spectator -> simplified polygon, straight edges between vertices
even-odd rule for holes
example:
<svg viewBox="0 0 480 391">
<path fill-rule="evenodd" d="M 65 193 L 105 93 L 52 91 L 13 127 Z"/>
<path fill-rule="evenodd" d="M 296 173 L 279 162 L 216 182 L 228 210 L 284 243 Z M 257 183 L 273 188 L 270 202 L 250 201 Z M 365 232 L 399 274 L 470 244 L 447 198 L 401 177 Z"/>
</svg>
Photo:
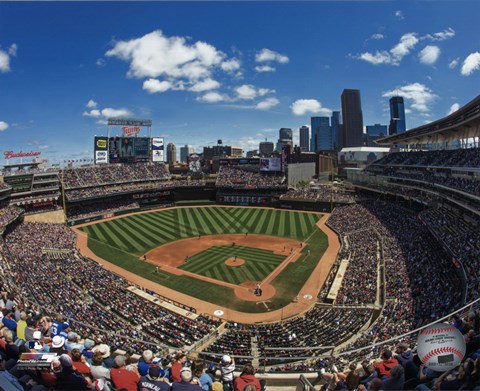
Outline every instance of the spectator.
<svg viewBox="0 0 480 391">
<path fill-rule="evenodd" d="M 182 352 L 180 352 L 174 357 L 174 361 L 171 367 L 170 372 L 170 380 L 173 382 L 177 382 L 181 381 L 180 372 L 187 360 L 187 356 Z"/>
<path fill-rule="evenodd" d="M 240 376 L 234 379 L 234 391 L 244 391 L 245 386 L 249 384 L 254 385 L 256 391 L 261 391 L 261 386 L 259 380 L 255 376 L 255 371 L 253 365 L 247 363 L 243 368 L 242 372 L 241 372 Z"/>
<path fill-rule="evenodd" d="M 110 374 L 113 385 L 118 389 L 124 388 L 128 391 L 137 391 L 138 384 L 140 379 L 137 368 L 132 366 L 127 367 L 126 362 L 126 357 L 121 355 L 117 355 L 114 360 L 114 367 L 110 370 Z"/>
<path fill-rule="evenodd" d="M 233 380 L 235 368 L 235 362 L 233 358 L 228 355 L 222 356 L 220 368 L 221 374 L 221 378 L 225 391 L 230 391 L 234 390 Z"/>
<path fill-rule="evenodd" d="M 210 390 L 213 383 L 213 381 L 212 377 L 208 374 L 204 372 L 204 364 L 203 360 L 198 359 L 193 362 L 192 367 L 193 376 L 199 379 L 201 386 L 201 387 L 204 391 L 208 391 Z"/>
<path fill-rule="evenodd" d="M 397 365 L 390 369 L 390 377 L 383 380 L 381 389 L 384 391 L 390 391 L 403 390 L 405 382 L 404 369 L 402 365 Z"/>
<path fill-rule="evenodd" d="M 391 373 L 390 372 L 393 367 L 399 365 L 398 361 L 394 358 L 392 358 L 392 352 L 388 349 L 386 349 L 382 351 L 381 356 L 381 361 L 377 362 L 375 365 L 375 369 L 380 379 L 383 379 L 387 377 L 391 377 Z"/>
<path fill-rule="evenodd" d="M 138 367 L 138 371 L 140 376 L 146 376 L 148 373 L 148 369 L 152 363 L 153 361 L 153 352 L 150 350 L 145 350 L 142 354 L 142 356 L 139 361 L 137 365 Z"/>
<path fill-rule="evenodd" d="M 98 351 L 93 353 L 92 360 L 92 364 L 90 368 L 91 373 L 94 380 L 102 379 L 106 380 L 110 380 L 110 369 L 107 368 L 103 363 L 103 356 L 101 352 Z"/>
<path fill-rule="evenodd" d="M 193 378 L 192 370 L 188 367 L 183 367 L 180 372 L 180 381 L 176 381 L 172 383 L 171 390 L 174 391 L 201 391 L 202 389 L 199 383 L 199 379 Z"/>
<path fill-rule="evenodd" d="M 162 391 L 170 391 L 170 385 L 168 381 L 165 377 L 165 373 L 158 364 L 151 364 L 148 369 L 147 375 L 141 377 L 138 386 L 138 391 L 145 391 L 149 390 Z"/>
<path fill-rule="evenodd" d="M 73 364 L 72 360 L 68 354 L 62 354 L 59 359 L 62 367 L 62 371 L 56 374 L 56 384 L 55 389 L 60 390 L 91 390 L 93 386 L 91 382 L 80 373 L 73 368 Z"/>
</svg>

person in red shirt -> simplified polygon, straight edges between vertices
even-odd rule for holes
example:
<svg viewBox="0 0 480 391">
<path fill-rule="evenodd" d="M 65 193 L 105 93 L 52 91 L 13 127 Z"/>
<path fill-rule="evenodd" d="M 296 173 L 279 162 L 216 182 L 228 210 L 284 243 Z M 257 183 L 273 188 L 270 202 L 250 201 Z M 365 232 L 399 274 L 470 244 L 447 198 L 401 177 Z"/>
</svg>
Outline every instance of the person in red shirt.
<svg viewBox="0 0 480 391">
<path fill-rule="evenodd" d="M 398 359 L 392 358 L 392 353 L 390 350 L 386 349 L 382 351 L 381 355 L 382 361 L 380 361 L 374 364 L 375 366 L 375 370 L 377 371 L 377 375 L 380 379 L 384 379 L 386 377 L 391 377 L 390 372 L 390 371 L 394 366 L 399 365 Z"/>
<path fill-rule="evenodd" d="M 82 375 L 91 377 L 91 372 L 90 367 L 87 363 L 82 360 L 83 358 L 82 354 L 80 350 L 75 348 L 71 351 L 71 355 L 73 363 L 73 368 L 82 374 Z"/>
<path fill-rule="evenodd" d="M 170 380 L 173 382 L 180 382 L 181 380 L 180 372 L 184 365 L 187 360 L 187 356 L 182 352 L 179 352 L 175 357 L 174 363 L 172 364 L 170 372 Z"/>
<path fill-rule="evenodd" d="M 137 391 L 140 377 L 138 373 L 137 367 L 127 368 L 126 363 L 126 357 L 120 355 L 115 358 L 114 363 L 114 367 L 110 369 L 110 373 L 111 379 L 113 384 L 116 389 L 121 389 L 123 388 L 129 391 Z"/>
<path fill-rule="evenodd" d="M 245 365 L 242 372 L 239 377 L 234 379 L 234 391 L 243 391 L 246 385 L 251 384 L 254 386 L 256 391 L 261 391 L 261 386 L 259 380 L 255 376 L 255 369 L 250 363 Z"/>
</svg>

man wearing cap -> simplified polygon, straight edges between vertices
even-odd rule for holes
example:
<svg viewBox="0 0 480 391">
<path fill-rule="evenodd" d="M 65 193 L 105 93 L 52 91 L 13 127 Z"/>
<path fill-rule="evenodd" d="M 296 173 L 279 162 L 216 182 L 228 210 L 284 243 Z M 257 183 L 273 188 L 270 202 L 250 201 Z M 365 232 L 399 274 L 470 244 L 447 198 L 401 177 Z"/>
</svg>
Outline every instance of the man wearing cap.
<svg viewBox="0 0 480 391">
<path fill-rule="evenodd" d="M 92 350 L 95 344 L 93 340 L 89 339 L 86 339 L 84 342 L 84 350 L 83 348 L 82 354 L 85 358 L 90 365 L 94 354 L 93 350 Z"/>
<path fill-rule="evenodd" d="M 117 355 L 114 360 L 114 367 L 110 369 L 110 374 L 112 382 L 116 389 L 120 389 L 124 388 L 128 391 L 137 391 L 140 378 L 136 367 L 130 368 L 132 369 L 127 369 L 126 364 L 126 357 L 121 355 Z"/>
<path fill-rule="evenodd" d="M 141 376 L 140 381 L 138 385 L 138 391 L 145 391 L 149 390 L 160 391 L 170 391 L 170 385 L 168 381 L 165 377 L 165 373 L 158 364 L 151 364 L 148 369 L 147 375 Z"/>
<path fill-rule="evenodd" d="M 62 355 L 60 354 L 68 353 L 64 348 L 65 339 L 61 336 L 57 335 L 58 336 L 53 337 L 49 351 L 51 353 L 57 353 L 57 355 Z"/>
<path fill-rule="evenodd" d="M 62 354 L 59 359 L 62 367 L 62 371 L 56 374 L 57 381 L 56 384 L 56 389 L 65 390 L 91 390 L 93 386 L 91 382 L 80 373 L 73 368 L 73 362 L 68 354 Z"/>
<path fill-rule="evenodd" d="M 33 335 L 36 330 L 36 322 L 34 318 L 30 317 L 26 319 L 26 326 L 24 334 L 25 334 L 25 340 L 28 341 L 32 340 L 33 339 Z"/>
<path fill-rule="evenodd" d="M 233 376 L 235 369 L 235 363 L 233 358 L 228 355 L 222 356 L 220 368 L 221 374 L 221 380 L 224 386 L 224 389 L 233 391 L 234 387 L 233 380 Z"/>
<path fill-rule="evenodd" d="M 402 367 L 405 368 L 407 363 L 413 360 L 413 351 L 409 350 L 409 346 L 407 343 L 403 342 L 397 346 L 396 351 L 395 359 L 399 362 Z"/>
<path fill-rule="evenodd" d="M 176 381 L 172 383 L 171 390 L 174 391 L 202 391 L 200 382 L 197 378 L 193 378 L 192 370 L 188 367 L 183 367 L 180 372 L 180 381 Z"/>
</svg>

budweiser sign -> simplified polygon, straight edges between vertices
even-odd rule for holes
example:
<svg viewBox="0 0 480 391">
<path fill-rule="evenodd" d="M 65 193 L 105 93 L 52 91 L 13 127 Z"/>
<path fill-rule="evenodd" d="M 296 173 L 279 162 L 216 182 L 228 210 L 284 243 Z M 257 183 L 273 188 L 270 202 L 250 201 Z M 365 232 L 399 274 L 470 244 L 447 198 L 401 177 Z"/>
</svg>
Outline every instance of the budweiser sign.
<svg viewBox="0 0 480 391">
<path fill-rule="evenodd" d="M 41 152 L 32 152 L 34 151 L 28 152 L 20 152 L 16 153 L 12 151 L 7 151 L 5 152 L 4 153 L 4 158 L 7 159 L 16 158 L 31 157 L 35 157 L 40 156 Z"/>
<path fill-rule="evenodd" d="M 130 136 L 139 133 L 141 129 L 139 126 L 134 126 L 130 127 L 124 126 L 121 128 L 124 136 Z"/>
</svg>

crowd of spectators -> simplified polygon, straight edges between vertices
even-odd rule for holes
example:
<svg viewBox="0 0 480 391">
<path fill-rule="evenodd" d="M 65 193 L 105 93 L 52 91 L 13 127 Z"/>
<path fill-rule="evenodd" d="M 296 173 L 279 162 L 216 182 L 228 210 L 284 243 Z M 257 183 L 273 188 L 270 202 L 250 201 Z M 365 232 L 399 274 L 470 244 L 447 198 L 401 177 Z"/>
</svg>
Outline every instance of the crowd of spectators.
<svg viewBox="0 0 480 391">
<path fill-rule="evenodd" d="M 367 172 L 368 172 L 389 177 L 411 179 L 427 183 L 430 185 L 439 185 L 459 190 L 461 191 L 479 196 L 480 194 L 480 180 L 474 177 L 466 176 L 453 175 L 449 172 L 440 172 L 436 173 L 432 171 L 428 171 L 424 168 L 413 167 L 406 169 L 404 166 L 403 168 L 387 166 L 389 167 L 373 166 L 367 167 Z"/>
<path fill-rule="evenodd" d="M 466 220 L 459 211 L 451 208 L 439 207 L 440 208 L 430 209 L 421 214 L 422 220 L 427 223 L 437 237 L 443 244 L 449 248 L 456 260 L 463 265 L 467 279 L 467 301 L 471 301 L 479 296 L 480 292 L 480 226 L 478 218 L 473 217 Z"/>
<path fill-rule="evenodd" d="M 108 341 L 112 348 L 118 348 L 128 351 L 138 351 L 144 345 L 135 341 L 152 341 L 157 344 L 178 347 L 189 346 L 212 332 L 219 325 L 218 321 L 199 316 L 195 321 L 166 310 L 158 305 L 143 299 L 127 290 L 129 285 L 125 280 L 104 269 L 96 263 L 78 255 L 75 250 L 75 234 L 62 224 L 22 223 L 8 229 L 5 241 L 5 250 L 8 255 L 15 273 L 16 285 L 37 302 L 40 307 L 48 314 L 59 311 L 74 324 L 78 333 L 82 335 L 88 335 L 104 342 Z M 67 250 L 61 263 L 49 257 L 47 249 L 58 249 Z"/>
<path fill-rule="evenodd" d="M 1 206 L 0 204 L 0 232 L 9 224 L 18 218 L 24 212 L 23 209 L 13 206 Z"/>
<path fill-rule="evenodd" d="M 67 169 L 63 170 L 63 177 L 65 188 L 68 189 L 122 183 L 141 181 L 166 180 L 170 177 L 168 166 L 163 164 L 149 163 L 138 163 L 136 164 L 118 164 L 98 165 Z"/>
<path fill-rule="evenodd" d="M 216 187 L 225 187 L 248 188 L 254 189 L 257 188 L 285 187 L 285 178 L 283 174 L 281 175 L 264 172 L 259 171 L 258 166 L 252 169 L 226 166 L 221 166 L 217 176 Z"/>
<path fill-rule="evenodd" d="M 477 168 L 480 164 L 480 150 L 477 148 L 469 148 L 467 149 L 444 150 L 434 151 L 419 151 L 399 152 L 391 153 L 372 164 L 375 165 L 402 165 L 434 167 L 470 167 Z"/>
<path fill-rule="evenodd" d="M 67 220 L 80 219 L 100 215 L 122 211 L 125 210 L 136 209 L 140 208 L 138 202 L 129 200 L 115 200 L 107 203 L 103 203 L 87 205 L 71 205 L 67 210 Z"/>
<path fill-rule="evenodd" d="M 2 190 L 9 189 L 10 187 L 7 183 L 3 182 L 0 182 L 0 190 Z"/>
<path fill-rule="evenodd" d="M 347 191 L 343 189 L 332 186 L 326 185 L 322 185 L 314 188 L 308 187 L 303 187 L 295 189 L 290 189 L 284 194 L 279 198 L 284 199 L 288 199 L 316 201 L 328 202 L 332 201 L 342 203 L 350 203 L 355 202 L 355 192 Z"/>
<path fill-rule="evenodd" d="M 415 214 L 395 204 L 377 201 L 369 203 L 337 207 L 328 222 L 342 237 L 347 235 L 347 242 L 350 246 L 349 233 L 368 232 L 374 229 L 379 237 L 383 259 L 385 263 L 385 283 L 386 300 L 383 310 L 373 327 L 368 330 L 354 343 L 347 346 L 346 350 L 384 340 L 407 332 L 441 317 L 459 307 L 462 301 L 461 286 L 461 277 L 456 271 L 449 257 L 423 224 L 417 219 Z M 438 286 L 442 286 L 442 295 L 438 294 Z M 348 293 L 349 284 L 346 288 Z"/>
</svg>

